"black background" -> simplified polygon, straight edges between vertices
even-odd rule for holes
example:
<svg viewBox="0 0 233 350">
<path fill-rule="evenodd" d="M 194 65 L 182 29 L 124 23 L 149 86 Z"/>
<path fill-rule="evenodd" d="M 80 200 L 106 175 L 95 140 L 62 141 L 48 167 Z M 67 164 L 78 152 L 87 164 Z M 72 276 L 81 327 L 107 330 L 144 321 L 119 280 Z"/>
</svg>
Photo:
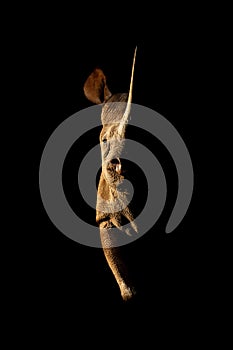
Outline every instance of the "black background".
<svg viewBox="0 0 233 350">
<path fill-rule="evenodd" d="M 31 169 L 27 174 L 28 184 L 32 184 L 27 203 L 23 208 L 28 214 L 23 217 L 27 239 L 24 248 L 22 273 L 14 283 L 20 286 L 17 301 L 27 313 L 28 320 L 40 320 L 48 325 L 56 320 L 61 325 L 74 316 L 76 326 L 81 321 L 87 329 L 97 325 L 101 316 L 110 314 L 122 318 L 123 327 L 127 327 L 128 318 L 136 324 L 140 313 L 140 321 L 151 319 L 166 327 L 167 323 L 176 324 L 178 318 L 182 327 L 191 320 L 197 319 L 203 331 L 206 319 L 213 314 L 211 294 L 215 264 L 210 253 L 211 234 L 206 228 L 208 202 L 202 196 L 206 189 L 202 167 L 204 154 L 208 153 L 208 146 L 203 148 L 206 128 L 210 118 L 206 104 L 208 100 L 207 87 L 210 82 L 209 49 L 214 38 L 206 24 L 205 12 L 174 16 L 172 10 L 163 12 L 162 19 L 159 14 L 132 16 L 132 21 L 126 23 L 124 15 L 107 22 L 105 17 L 91 9 L 85 13 L 84 23 L 80 23 L 81 11 L 71 17 L 59 13 L 58 17 L 52 11 L 33 14 L 25 26 L 22 36 L 26 44 L 21 75 L 26 71 L 27 99 L 28 118 L 24 119 L 26 132 L 25 147 Z M 168 198 L 164 212 L 155 227 L 128 247 L 129 264 L 139 286 L 139 295 L 132 304 L 123 303 L 116 283 L 107 265 L 101 249 L 86 247 L 71 240 L 58 230 L 50 220 L 44 208 L 40 197 L 38 176 L 41 155 L 47 141 L 57 126 L 74 113 L 92 105 L 83 95 L 83 83 L 94 67 L 100 67 L 106 73 L 109 89 L 113 92 L 128 92 L 132 61 L 135 45 L 138 49 L 135 69 L 133 102 L 153 109 L 169 120 L 181 135 L 190 153 L 194 170 L 194 190 L 192 200 L 184 218 L 174 232 L 166 235 L 164 229 L 173 205 L 177 187 L 174 166 L 163 148 L 155 143 L 155 154 L 162 159 L 163 168 L 168 180 Z"/>
<path fill-rule="evenodd" d="M 137 103 L 154 109 L 168 119 L 179 132 L 185 142 L 196 170 L 195 128 L 197 108 L 196 101 L 198 97 L 194 90 L 198 73 L 195 69 L 194 62 L 196 54 L 191 37 L 187 42 L 174 33 L 158 45 L 145 44 L 142 40 L 127 43 L 119 41 L 103 42 L 100 46 L 90 43 L 76 47 L 64 38 L 61 42 L 60 37 L 44 41 L 38 49 L 39 61 L 38 83 L 41 88 L 37 105 L 40 111 L 40 117 L 37 123 L 39 134 L 38 161 L 49 136 L 62 121 L 81 109 L 92 105 L 83 95 L 83 84 L 88 75 L 96 66 L 101 67 L 107 76 L 109 87 L 112 92 L 123 92 L 128 91 L 133 53 L 136 44 L 138 49 L 135 71 L 133 102 Z M 200 263 L 198 256 L 201 250 L 200 233 L 195 230 L 195 203 L 197 194 L 195 189 L 190 207 L 184 219 L 174 232 L 168 235 L 164 233 L 165 223 L 168 219 L 177 186 L 177 178 L 169 157 L 160 145 L 155 144 L 152 148 L 158 158 L 165 157 L 162 163 L 165 173 L 169 180 L 168 200 L 166 206 L 167 213 L 156 227 L 139 241 L 132 244 L 132 253 L 135 260 L 134 266 L 142 294 L 137 303 L 150 303 L 155 304 L 172 303 L 177 299 L 182 300 L 189 299 L 193 293 L 199 293 Z M 44 298 L 52 303 L 55 294 L 66 293 L 75 299 L 76 304 L 79 299 L 88 304 L 100 304 L 121 305 L 118 288 L 106 264 L 101 250 L 82 246 L 70 240 L 51 223 L 41 203 L 39 208 L 41 218 L 37 246 L 41 244 L 41 256 L 38 256 L 38 285 Z M 69 189 L 72 193 L 73 176 L 71 172 Z M 98 144 L 98 130 L 92 138 L 96 137 L 95 143 Z M 87 140 L 82 147 L 91 147 Z M 195 178 L 195 187 L 198 186 L 198 178 Z M 75 171 L 71 164 L 70 171 Z M 75 154 L 73 160 L 75 165 Z"/>
</svg>

